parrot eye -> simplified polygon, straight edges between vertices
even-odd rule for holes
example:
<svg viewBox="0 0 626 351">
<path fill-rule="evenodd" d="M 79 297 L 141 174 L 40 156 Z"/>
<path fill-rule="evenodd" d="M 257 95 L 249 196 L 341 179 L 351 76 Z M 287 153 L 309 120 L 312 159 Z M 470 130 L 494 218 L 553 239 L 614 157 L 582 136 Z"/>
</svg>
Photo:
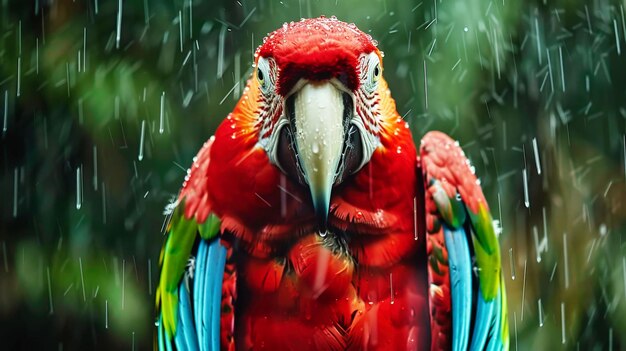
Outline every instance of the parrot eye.
<svg viewBox="0 0 626 351">
<path fill-rule="evenodd" d="M 260 84 L 263 85 L 265 84 L 263 71 L 262 70 L 258 70 L 257 73 L 257 78 Z"/>
<path fill-rule="evenodd" d="M 262 92 L 268 95 L 271 90 L 273 82 L 270 72 L 270 64 L 268 60 L 264 57 L 260 57 L 258 61 L 257 66 L 256 77 Z"/>
<path fill-rule="evenodd" d="M 364 61 L 366 73 L 364 85 L 369 92 L 372 93 L 376 91 L 378 86 L 378 83 L 382 75 L 382 68 L 380 64 L 380 60 L 378 56 L 375 52 L 373 52 L 366 56 Z"/>
</svg>

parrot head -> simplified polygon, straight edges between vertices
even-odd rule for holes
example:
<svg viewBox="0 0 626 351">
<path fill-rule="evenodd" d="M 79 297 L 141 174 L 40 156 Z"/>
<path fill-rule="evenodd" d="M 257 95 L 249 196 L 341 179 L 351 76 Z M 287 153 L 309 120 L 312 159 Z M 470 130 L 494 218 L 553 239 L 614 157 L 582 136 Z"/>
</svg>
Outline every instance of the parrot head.
<svg viewBox="0 0 626 351">
<path fill-rule="evenodd" d="M 381 118 L 380 97 L 387 89 L 382 77 L 382 54 L 370 36 L 361 31 L 353 24 L 348 24 L 333 18 L 320 17 L 287 24 L 269 35 L 255 53 L 254 78 L 259 89 L 259 117 L 257 121 L 258 143 L 266 152 L 270 161 L 292 179 L 309 188 L 316 214 L 321 226 L 325 228 L 328 217 L 332 189 L 367 164 L 380 143 Z"/>
</svg>

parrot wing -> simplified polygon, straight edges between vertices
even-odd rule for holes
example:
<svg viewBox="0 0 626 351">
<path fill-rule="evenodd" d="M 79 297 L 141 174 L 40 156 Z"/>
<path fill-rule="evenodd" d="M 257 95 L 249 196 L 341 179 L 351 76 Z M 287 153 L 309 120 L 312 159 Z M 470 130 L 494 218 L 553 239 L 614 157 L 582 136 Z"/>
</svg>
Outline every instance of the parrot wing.
<svg viewBox="0 0 626 351">
<path fill-rule="evenodd" d="M 431 314 L 432 350 L 508 350 L 509 345 L 507 308 L 505 288 L 501 273 L 500 253 L 496 230 L 485 198 L 471 166 L 457 142 L 441 132 L 429 132 L 421 141 L 419 165 L 419 175 L 423 181 L 426 206 L 427 249 L 428 259 L 429 295 Z"/>
<path fill-rule="evenodd" d="M 227 284 L 222 285 L 224 280 L 234 280 L 234 271 L 226 268 L 227 250 L 219 241 L 220 219 L 210 212 L 205 183 L 212 140 L 209 140 L 199 153 L 177 201 L 166 210 L 171 216 L 168 227 L 166 240 L 160 255 L 161 274 L 157 294 L 157 336 L 156 345 L 159 350 L 220 350 L 220 328 L 222 309 L 234 316 L 232 301 L 227 299 L 234 294 L 234 289 L 229 289 Z M 223 294 L 222 288 L 228 290 Z M 226 302 L 228 307 L 222 306 Z"/>
</svg>

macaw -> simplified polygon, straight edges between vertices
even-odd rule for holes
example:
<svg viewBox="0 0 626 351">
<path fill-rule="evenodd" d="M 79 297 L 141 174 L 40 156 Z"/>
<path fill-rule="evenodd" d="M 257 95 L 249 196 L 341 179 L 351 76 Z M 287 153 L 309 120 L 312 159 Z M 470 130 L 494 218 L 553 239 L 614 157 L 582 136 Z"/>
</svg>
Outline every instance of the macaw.
<svg viewBox="0 0 626 351">
<path fill-rule="evenodd" d="M 354 26 L 333 18 L 322 17 L 286 24 L 266 37 L 254 55 L 254 70 L 236 106 L 200 150 L 175 201 L 166 210 L 169 217 L 168 233 L 161 253 L 155 343 L 159 350 L 297 350 L 503 350 L 509 346 L 506 294 L 501 269 L 497 230 L 473 169 L 458 143 L 439 131 L 426 133 L 417 152 L 407 122 L 399 115 L 383 74 L 383 55 L 372 38 Z"/>
</svg>

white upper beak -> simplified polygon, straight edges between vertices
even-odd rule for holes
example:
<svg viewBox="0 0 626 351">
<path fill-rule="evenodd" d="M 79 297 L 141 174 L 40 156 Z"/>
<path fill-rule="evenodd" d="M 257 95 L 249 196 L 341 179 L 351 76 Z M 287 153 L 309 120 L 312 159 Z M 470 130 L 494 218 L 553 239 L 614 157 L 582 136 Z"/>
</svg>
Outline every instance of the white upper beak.
<svg viewBox="0 0 626 351">
<path fill-rule="evenodd" d="M 341 91 L 328 81 L 321 82 L 309 82 L 300 89 L 294 93 L 295 139 L 298 156 L 311 192 L 313 204 L 316 212 L 320 218 L 325 224 L 327 219 L 332 188 L 335 180 L 344 145 L 344 133 L 343 118 L 344 106 Z"/>
</svg>

